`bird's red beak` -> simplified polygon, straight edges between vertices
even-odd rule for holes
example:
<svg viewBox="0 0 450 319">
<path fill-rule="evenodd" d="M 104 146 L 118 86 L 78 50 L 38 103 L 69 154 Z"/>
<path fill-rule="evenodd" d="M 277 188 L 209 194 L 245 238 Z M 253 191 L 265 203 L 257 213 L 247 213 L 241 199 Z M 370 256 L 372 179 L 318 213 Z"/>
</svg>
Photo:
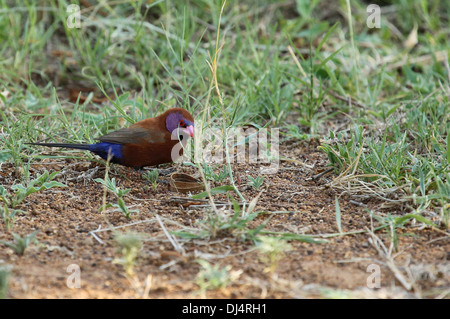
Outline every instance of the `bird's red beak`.
<svg viewBox="0 0 450 319">
<path fill-rule="evenodd" d="M 190 125 L 186 127 L 187 130 L 189 135 L 192 137 L 194 137 L 194 126 L 192 125 Z"/>
</svg>

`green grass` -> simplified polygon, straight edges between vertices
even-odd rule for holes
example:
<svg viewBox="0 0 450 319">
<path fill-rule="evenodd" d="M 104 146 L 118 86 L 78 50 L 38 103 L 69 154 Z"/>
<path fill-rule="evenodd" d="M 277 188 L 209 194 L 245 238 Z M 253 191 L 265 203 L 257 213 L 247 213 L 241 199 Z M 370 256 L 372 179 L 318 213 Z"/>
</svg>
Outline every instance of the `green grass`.
<svg viewBox="0 0 450 319">
<path fill-rule="evenodd" d="M 272 275 L 294 241 L 319 244 L 329 239 L 365 232 L 369 229 L 346 232 L 344 220 L 347 209 L 345 200 L 373 200 L 384 207 L 385 211 L 367 210 L 375 230 L 386 234 L 392 251 L 402 251 L 398 239 L 411 233 L 410 221 L 433 228 L 448 230 L 450 223 L 450 55 L 449 28 L 450 6 L 447 1 L 423 0 L 375 1 L 382 4 L 381 29 L 369 29 L 366 24 L 366 1 L 356 0 L 327 1 L 323 0 L 266 1 L 208 0 L 175 1 L 147 0 L 105 2 L 89 1 L 93 7 L 82 6 L 81 29 L 71 29 L 66 26 L 68 0 L 34 1 L 0 0 L 0 153 L 0 169 L 14 167 L 14 172 L 0 188 L 0 217 L 12 239 L 1 241 L 1 247 L 10 247 L 20 256 L 35 239 L 37 231 L 26 235 L 17 225 L 30 206 L 23 205 L 29 195 L 65 185 L 55 180 L 59 172 L 30 169 L 38 164 L 67 158 L 103 162 L 87 152 L 71 151 L 47 152 L 26 143 L 39 141 L 72 143 L 93 142 L 96 137 L 148 117 L 152 117 L 173 106 L 184 107 L 196 115 L 196 126 L 225 130 L 230 127 L 281 128 L 282 142 L 300 139 L 321 141 L 320 150 L 326 155 L 335 174 L 322 177 L 336 193 L 335 208 L 337 233 L 308 235 L 291 232 L 279 232 L 265 228 L 277 213 L 255 209 L 260 195 L 247 200 L 237 186 L 239 176 L 246 176 L 252 190 L 270 191 L 271 177 L 236 170 L 227 157 L 227 163 L 195 163 L 207 187 L 205 192 L 195 195 L 194 199 L 225 196 L 235 204 L 230 210 L 216 209 L 213 199 L 198 222 L 169 232 L 183 242 L 197 244 L 226 238 L 251 244 Z M 232 285 L 241 273 L 226 265 L 199 260 L 201 268 L 195 280 L 202 294 Z M 128 277 L 133 278 L 146 236 L 127 232 L 113 237 L 119 249 L 113 262 L 122 265 Z M 95 179 L 104 189 L 103 208 L 112 207 L 131 220 L 140 211 L 131 209 L 130 189 L 121 188 L 120 178 L 108 178 L 108 168 L 104 178 Z M 7 296 L 7 279 L 11 271 L 3 267 L 0 271 L 0 298 Z M 68 99 L 70 88 L 88 88 L 94 92 L 81 94 L 76 101 Z M 156 194 L 158 174 L 155 170 L 144 175 Z M 206 141 L 197 138 L 195 147 L 202 148 Z M 107 204 L 107 191 L 115 197 Z M 167 236 L 174 246 L 174 237 Z"/>
<path fill-rule="evenodd" d="M 398 215 L 409 211 L 419 217 L 426 209 L 439 216 L 438 225 L 449 228 L 450 203 L 450 116 L 449 23 L 450 7 L 446 1 L 402 0 L 388 6 L 381 15 L 381 29 L 369 29 L 366 24 L 366 3 L 361 1 L 273 1 L 237 1 L 193 0 L 187 5 L 180 1 L 130 1 L 82 8 L 81 29 L 69 29 L 66 24 L 68 1 L 54 0 L 39 5 L 31 1 L 0 1 L 0 144 L 0 162 L 13 164 L 18 175 L 14 185 L 3 185 L 2 194 L 3 202 L 12 208 L 21 203 L 10 192 L 21 191 L 20 185 L 31 185 L 36 178 L 28 171 L 31 165 L 50 158 L 86 158 L 98 162 L 95 156 L 75 151 L 61 152 L 59 156 L 44 155 L 39 148 L 25 144 L 32 141 L 92 142 L 95 137 L 147 117 L 155 116 L 168 107 L 182 106 L 203 119 L 203 128 L 251 125 L 257 128 L 281 127 L 284 140 L 320 138 L 323 142 L 321 148 L 339 177 L 329 183 L 338 191 L 344 190 L 357 197 L 374 198 L 399 205 L 392 209 Z M 234 190 L 242 201 L 242 196 L 235 186 L 233 172 L 230 166 L 209 166 L 201 162 L 199 168 L 208 181 L 231 184 L 225 191 Z M 93 88 L 98 96 L 108 96 L 105 103 L 93 103 L 94 93 L 73 103 L 67 99 L 69 86 Z M 110 190 L 117 195 L 119 203 L 115 205 L 129 218 L 130 213 L 117 187 L 109 180 Z M 211 218 L 208 232 L 215 234 L 224 221 Z M 417 44 L 413 47 L 405 45 L 405 41 L 414 30 L 417 25 Z M 263 179 L 249 181 L 256 189 L 262 186 Z"/>
</svg>

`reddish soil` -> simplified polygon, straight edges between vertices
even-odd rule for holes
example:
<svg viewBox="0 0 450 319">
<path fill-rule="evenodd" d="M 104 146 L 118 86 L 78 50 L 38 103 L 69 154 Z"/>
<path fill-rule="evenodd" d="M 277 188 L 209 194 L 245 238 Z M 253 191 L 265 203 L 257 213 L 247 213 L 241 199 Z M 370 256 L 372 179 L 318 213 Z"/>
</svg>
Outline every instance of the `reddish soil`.
<svg viewBox="0 0 450 319">
<path fill-rule="evenodd" d="M 179 254 L 169 240 L 155 216 L 159 216 L 167 229 L 173 231 L 188 227 L 199 229 L 198 222 L 204 220 L 209 212 L 203 208 L 183 207 L 169 199 L 189 196 L 169 190 L 168 176 L 160 176 L 161 181 L 155 193 L 141 175 L 130 169 L 116 166 L 112 167 L 110 174 L 121 188 L 132 188 L 125 198 L 126 204 L 140 210 L 128 219 L 120 212 L 110 208 L 105 213 L 100 212 L 103 196 L 103 187 L 92 179 L 104 177 L 105 168 L 102 164 L 72 160 L 44 161 L 32 165 L 31 172 L 37 174 L 45 171 L 63 171 L 56 179 L 66 184 L 68 188 L 55 188 L 30 195 L 19 208 L 27 213 L 17 215 L 11 231 L 7 231 L 4 223 L 0 222 L 0 240 L 12 241 L 12 231 L 23 236 L 37 230 L 36 241 L 30 244 L 22 257 L 9 248 L 0 244 L 0 264 L 12 265 L 8 294 L 8 298 L 141 298 L 144 280 L 149 274 L 152 278 L 148 298 L 201 298 L 195 279 L 202 267 L 195 261 L 199 258 L 209 260 L 212 264 L 230 265 L 233 271 L 241 271 L 241 275 L 225 288 L 206 291 L 207 298 L 293 298 L 358 297 L 375 298 L 448 297 L 450 285 L 450 236 L 443 231 L 411 222 L 397 230 L 398 250 L 391 255 L 399 273 L 412 285 L 409 290 L 396 278 L 385 257 L 381 255 L 369 241 L 370 235 L 367 230 L 380 224 L 370 217 L 369 210 L 376 210 L 380 214 L 403 215 L 400 210 L 382 210 L 378 201 L 355 202 L 344 196 L 340 197 L 342 232 L 363 231 L 357 234 L 327 237 L 322 235 L 338 233 L 335 210 L 335 192 L 324 185 L 334 177 L 333 172 L 316 179 L 311 178 L 326 169 L 327 157 L 317 149 L 317 142 L 288 142 L 281 146 L 280 154 L 295 161 L 281 161 L 278 174 L 264 176 L 264 186 L 258 191 L 247 185 L 247 175 L 258 176 L 258 169 L 249 165 L 234 165 L 235 175 L 240 177 L 240 190 L 248 203 L 262 191 L 255 211 L 265 211 L 247 225 L 253 229 L 271 217 L 264 230 L 288 233 L 312 235 L 325 242 L 319 244 L 290 240 L 293 250 L 287 251 L 273 274 L 264 271 L 267 267 L 251 239 L 242 241 L 238 231 L 218 233 L 215 238 L 187 239 L 176 237 L 185 252 Z M 131 231 L 143 234 L 143 245 L 134 267 L 135 279 L 140 282 L 140 287 L 133 287 L 121 264 L 113 263 L 114 259 L 121 257 L 111 227 L 116 227 L 116 231 Z M 81 287 L 72 289 L 67 287 L 67 267 L 72 264 L 80 265 Z M 5 164 L 0 167 L 0 185 L 11 186 L 17 178 L 12 164 Z M 379 265 L 381 273 L 380 288 L 367 288 L 368 268 L 371 264 Z M 388 248 L 392 239 L 387 228 L 374 233 Z M 164 167 L 173 167 L 177 171 L 194 175 L 197 171 L 191 167 L 175 164 Z M 107 194 L 107 202 L 116 203 L 115 195 Z M 228 200 L 222 194 L 217 200 Z M 226 180 L 213 186 L 226 185 Z"/>
</svg>

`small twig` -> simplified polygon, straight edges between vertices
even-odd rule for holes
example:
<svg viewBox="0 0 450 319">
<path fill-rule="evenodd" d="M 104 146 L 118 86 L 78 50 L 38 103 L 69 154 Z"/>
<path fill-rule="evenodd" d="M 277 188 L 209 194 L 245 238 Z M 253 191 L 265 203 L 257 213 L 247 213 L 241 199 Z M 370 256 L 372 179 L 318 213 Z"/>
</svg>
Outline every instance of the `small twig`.
<svg viewBox="0 0 450 319">
<path fill-rule="evenodd" d="M 129 281 L 129 282 L 132 287 L 138 294 L 141 298 L 148 298 L 149 293 L 152 286 L 153 277 L 151 274 L 147 275 L 142 284 L 137 277 L 133 276 L 126 275 L 126 277 Z"/>
<path fill-rule="evenodd" d="M 380 256 L 386 260 L 386 264 L 393 273 L 396 278 L 402 285 L 406 290 L 410 291 L 413 287 L 413 283 L 409 282 L 406 278 L 401 272 L 395 264 L 391 255 L 391 249 L 388 250 L 384 244 L 371 230 L 367 228 L 367 232 L 371 237 L 369 238 L 369 242 L 377 251 Z"/>
<path fill-rule="evenodd" d="M 185 254 L 185 252 L 182 246 L 177 242 L 176 238 L 169 233 L 163 223 L 159 215 L 156 215 L 156 218 L 164 232 L 166 236 L 169 240 L 177 252 L 184 256 Z"/>
<path fill-rule="evenodd" d="M 313 169 L 314 167 L 314 165 L 309 165 L 303 162 L 298 160 L 285 157 L 280 157 L 280 159 L 281 161 L 292 162 L 296 164 L 297 164 L 301 165 L 310 169 Z"/>
<path fill-rule="evenodd" d="M 180 204 L 183 208 L 189 207 L 190 208 L 211 207 L 210 200 L 204 199 L 195 199 L 184 197 L 178 197 L 174 196 L 169 198 L 168 202 Z M 215 205 L 220 206 L 233 206 L 234 204 L 230 202 L 216 201 L 215 200 Z M 242 206 L 246 203 L 242 202 L 238 202 L 239 206 Z"/>
<path fill-rule="evenodd" d="M 296 56 L 291 46 L 289 44 L 288 46 L 288 50 L 294 61 L 297 66 L 305 79 L 307 76 L 307 75 L 303 69 Z"/>
<path fill-rule="evenodd" d="M 449 240 L 450 238 L 450 236 L 447 234 L 446 236 L 440 237 L 430 240 L 424 243 L 426 244 L 423 245 L 427 245 L 437 241 L 444 240 Z M 431 229 L 434 229 L 440 231 L 442 230 L 436 229 L 434 227 Z"/>
<path fill-rule="evenodd" d="M 118 226 L 101 229 L 101 226 L 96 230 L 89 232 L 91 233 L 95 233 L 99 232 L 110 231 L 118 229 L 135 225 L 143 223 L 153 222 L 153 219 L 147 219 L 149 220 L 145 220 L 134 222 L 129 224 Z"/>
<path fill-rule="evenodd" d="M 316 180 L 323 176 L 324 175 L 328 174 L 329 173 L 334 170 L 334 168 L 330 168 L 318 174 L 312 176 L 311 179 Z"/>
<path fill-rule="evenodd" d="M 216 201 L 216 207 L 220 209 L 220 208 L 231 207 L 233 206 L 233 203 L 217 203 Z M 211 206 L 210 204 L 207 204 L 203 205 L 190 205 L 189 208 L 198 209 L 206 208 L 210 208 Z M 241 203 L 238 205 L 242 206 L 245 204 Z"/>
<path fill-rule="evenodd" d="M 358 202 L 354 200 L 349 200 L 349 202 L 354 204 L 358 206 L 364 207 L 368 206 L 366 204 L 359 202 Z"/>
<path fill-rule="evenodd" d="M 104 244 L 104 242 L 94 233 L 97 231 L 101 230 L 101 225 L 99 225 L 97 230 L 96 231 L 92 231 L 88 233 L 91 234 L 100 244 Z"/>
</svg>

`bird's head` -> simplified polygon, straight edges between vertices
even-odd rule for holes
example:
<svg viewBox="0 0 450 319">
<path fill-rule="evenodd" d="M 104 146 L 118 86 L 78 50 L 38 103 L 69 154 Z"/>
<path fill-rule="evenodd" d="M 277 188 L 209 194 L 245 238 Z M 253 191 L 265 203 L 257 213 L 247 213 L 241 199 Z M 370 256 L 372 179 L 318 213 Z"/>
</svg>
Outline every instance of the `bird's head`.
<svg viewBox="0 0 450 319">
<path fill-rule="evenodd" d="M 174 130 L 180 130 L 177 132 L 181 132 L 191 137 L 194 137 L 194 120 L 191 114 L 187 110 L 180 108 L 173 108 L 166 111 L 167 115 L 166 120 L 166 127 L 169 132 L 173 135 Z M 178 134 L 181 140 L 183 139 L 183 134 Z"/>
</svg>

